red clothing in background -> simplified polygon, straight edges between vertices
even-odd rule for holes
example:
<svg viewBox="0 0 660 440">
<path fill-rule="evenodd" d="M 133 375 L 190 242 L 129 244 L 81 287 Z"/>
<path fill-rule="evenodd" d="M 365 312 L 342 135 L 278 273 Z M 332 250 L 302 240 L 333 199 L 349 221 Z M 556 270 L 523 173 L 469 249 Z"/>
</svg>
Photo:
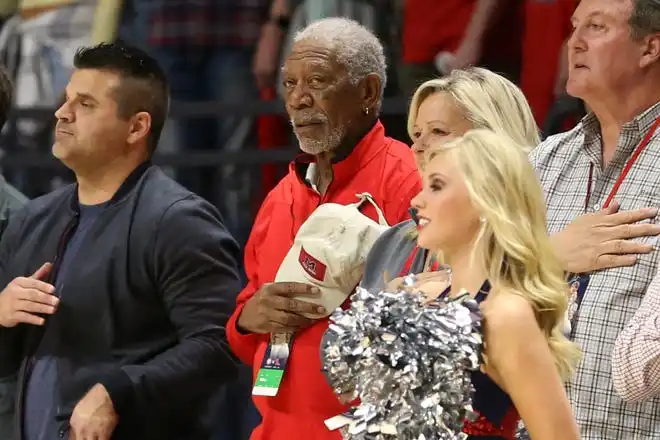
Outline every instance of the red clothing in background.
<svg viewBox="0 0 660 440">
<path fill-rule="evenodd" d="M 421 190 L 421 182 L 410 147 L 386 136 L 380 121 L 363 139 L 347 158 L 333 165 L 334 178 L 325 195 L 321 196 L 306 184 L 297 163 L 292 163 L 288 174 L 266 198 L 255 221 L 245 252 L 245 268 L 249 283 L 238 297 L 237 308 L 227 324 L 227 334 L 232 350 L 243 362 L 252 366 L 255 378 L 261 364 L 269 339 L 268 335 L 239 333 L 235 325 L 245 303 L 265 283 L 273 282 L 278 268 L 292 245 L 296 232 L 318 205 L 329 202 L 344 204 L 356 203 L 356 193 L 369 192 L 383 211 L 388 223 L 392 225 L 409 218 L 408 211 L 411 199 Z M 330 432 L 324 425 L 325 420 L 344 412 L 347 408 L 338 401 L 321 371 L 320 354 L 321 339 L 328 326 L 327 317 L 295 335 L 288 364 L 277 397 L 254 396 L 254 401 L 263 418 L 262 423 L 252 434 L 251 440 L 342 440 L 338 431 Z M 362 213 L 377 221 L 377 213 L 373 207 L 365 204 Z"/>
<path fill-rule="evenodd" d="M 558 72 L 562 47 L 565 40 L 570 36 L 572 29 L 571 18 L 579 0 L 527 0 L 525 11 L 525 28 L 523 46 L 523 62 L 521 78 L 521 87 L 533 111 L 537 125 L 543 126 L 549 110 L 555 100 L 554 90 Z"/>
<path fill-rule="evenodd" d="M 432 61 L 440 51 L 455 51 L 461 42 L 478 0 L 405 0 L 404 9 L 402 47 L 402 58 L 405 63 L 427 63 Z M 505 60 L 518 60 L 520 56 L 520 43 L 522 32 L 522 10 L 520 0 L 501 0 L 506 3 L 498 13 L 499 17 L 485 36 L 482 58 Z"/>
<path fill-rule="evenodd" d="M 290 125 L 288 121 L 284 116 L 277 114 L 263 114 L 258 116 L 256 121 L 257 127 L 258 146 L 259 150 L 278 149 L 284 147 L 289 144 Z M 270 163 L 261 165 L 261 190 L 252 202 L 253 215 L 257 213 L 266 196 L 276 185 L 287 172 L 287 165 L 284 161 L 283 163 Z M 260 90 L 262 101 L 272 101 L 277 99 L 277 94 L 274 88 Z"/>
</svg>

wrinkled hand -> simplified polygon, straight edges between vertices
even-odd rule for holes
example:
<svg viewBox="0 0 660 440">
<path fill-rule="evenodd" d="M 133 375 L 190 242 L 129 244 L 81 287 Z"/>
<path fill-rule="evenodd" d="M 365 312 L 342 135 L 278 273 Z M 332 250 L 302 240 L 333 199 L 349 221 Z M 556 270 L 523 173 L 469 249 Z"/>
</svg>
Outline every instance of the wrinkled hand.
<svg viewBox="0 0 660 440">
<path fill-rule="evenodd" d="M 660 235 L 660 225 L 654 224 L 635 224 L 639 221 L 655 217 L 659 211 L 655 208 L 645 208 L 631 211 L 619 212 L 619 204 L 614 201 L 609 207 L 597 212 L 586 214 L 576 218 L 562 231 L 552 236 L 553 244 L 558 255 L 564 263 L 564 270 L 573 273 L 584 273 L 609 268 L 635 265 L 637 261 L 637 255 L 650 253 L 654 249 L 654 245 L 635 242 L 630 239 L 640 237 Z"/>
<path fill-rule="evenodd" d="M 473 38 L 465 38 L 462 42 L 454 54 L 454 56 L 449 63 L 450 70 L 461 69 L 476 65 L 480 61 L 482 49 L 480 42 Z"/>
<path fill-rule="evenodd" d="M 52 269 L 52 264 L 46 263 L 29 277 L 19 277 L 10 282 L 0 294 L 0 327 L 13 327 L 21 323 L 42 326 L 46 320 L 38 314 L 50 315 L 54 314 L 60 299 L 53 295 L 55 290 L 54 286 L 43 281 L 48 275 Z"/>
<path fill-rule="evenodd" d="M 256 49 L 253 62 L 253 71 L 258 87 L 262 89 L 273 87 L 276 81 L 281 46 L 284 35 L 282 30 L 272 23 L 266 23 L 262 28 L 261 34 Z"/>
<path fill-rule="evenodd" d="M 298 297 L 320 298 L 320 291 L 316 287 L 301 283 L 293 282 L 276 283 L 266 284 L 247 301 L 237 322 L 239 328 L 250 333 L 291 333 L 309 326 L 317 320 L 308 316 L 321 315 L 325 313 L 325 309 L 321 306 L 293 298 Z"/>
<path fill-rule="evenodd" d="M 438 271 L 436 272 L 424 272 L 416 275 L 416 280 L 415 284 L 404 288 L 403 281 L 404 277 L 399 277 L 392 280 L 387 284 L 386 290 L 391 292 L 403 289 L 409 292 L 422 292 L 426 298 L 425 302 L 429 303 L 436 299 L 450 284 L 450 274 L 446 271 Z"/>
<path fill-rule="evenodd" d="M 118 423 L 118 417 L 116 413 L 111 399 L 107 391 L 103 385 L 97 384 L 81 399 L 74 409 L 70 422 L 70 440 L 110 440 L 113 433 Z"/>
</svg>

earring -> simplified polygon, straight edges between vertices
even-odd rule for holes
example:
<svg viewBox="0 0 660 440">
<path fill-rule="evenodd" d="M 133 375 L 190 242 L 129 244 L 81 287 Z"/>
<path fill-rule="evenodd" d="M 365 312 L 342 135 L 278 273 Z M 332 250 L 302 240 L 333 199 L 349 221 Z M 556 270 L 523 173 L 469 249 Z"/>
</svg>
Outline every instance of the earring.
<svg viewBox="0 0 660 440">
<path fill-rule="evenodd" d="M 369 113 L 369 108 L 367 107 L 365 107 L 364 110 L 363 109 L 365 115 L 368 115 Z"/>
<path fill-rule="evenodd" d="M 486 221 L 485 217 L 481 216 L 480 219 L 481 224 L 485 224 L 486 222 Z"/>
</svg>

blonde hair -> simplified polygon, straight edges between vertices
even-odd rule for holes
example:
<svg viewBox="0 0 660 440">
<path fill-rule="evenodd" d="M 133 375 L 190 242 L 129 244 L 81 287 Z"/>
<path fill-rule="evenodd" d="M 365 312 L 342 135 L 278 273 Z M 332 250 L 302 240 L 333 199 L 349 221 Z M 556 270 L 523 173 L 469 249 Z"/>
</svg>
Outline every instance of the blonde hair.
<svg viewBox="0 0 660 440">
<path fill-rule="evenodd" d="M 448 94 L 463 112 L 466 119 L 470 121 L 475 129 L 488 129 L 511 138 L 517 144 L 529 151 L 540 143 L 539 131 L 534 119 L 531 109 L 521 90 L 514 84 L 502 76 L 483 68 L 472 67 L 464 70 L 454 70 L 448 75 L 444 77 L 427 81 L 417 88 L 413 96 L 409 109 L 407 125 L 409 136 L 413 139 L 414 127 L 419 108 L 423 101 L 434 93 L 441 92 Z"/>
<path fill-rule="evenodd" d="M 503 135 L 482 129 L 469 131 L 462 137 L 450 142 L 432 144 L 427 153 L 429 161 L 439 154 L 449 154 L 455 159 L 457 168 L 462 176 L 472 203 L 484 219 L 473 250 L 473 258 L 480 258 L 475 263 L 486 267 L 490 283 L 499 290 L 521 295 L 530 303 L 534 310 L 540 327 L 546 337 L 560 375 L 564 381 L 569 378 L 581 356 L 579 348 L 563 335 L 564 319 L 568 304 L 569 288 L 560 262 L 552 246 L 546 230 L 545 203 L 540 183 L 522 148 Z"/>
<path fill-rule="evenodd" d="M 449 95 L 468 121 L 470 121 L 474 129 L 488 129 L 502 135 L 508 136 L 526 152 L 530 151 L 540 143 L 539 131 L 534 119 L 531 108 L 521 90 L 512 82 L 500 75 L 486 69 L 477 67 L 453 70 L 449 75 L 427 81 L 418 87 L 413 96 L 409 109 L 407 125 L 409 136 L 413 138 L 414 128 L 419 108 L 423 101 L 433 94 L 441 92 Z M 406 231 L 406 236 L 410 238 L 417 238 L 417 229 L 413 226 Z"/>
</svg>

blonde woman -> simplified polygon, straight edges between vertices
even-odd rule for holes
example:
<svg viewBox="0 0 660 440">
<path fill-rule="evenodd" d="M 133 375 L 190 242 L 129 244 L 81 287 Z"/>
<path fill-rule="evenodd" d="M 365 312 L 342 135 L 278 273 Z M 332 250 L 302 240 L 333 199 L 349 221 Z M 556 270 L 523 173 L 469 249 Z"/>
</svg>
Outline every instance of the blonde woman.
<svg viewBox="0 0 660 440">
<path fill-rule="evenodd" d="M 465 422 L 464 431 L 471 439 L 513 439 L 520 415 L 533 440 L 571 440 L 580 438 L 563 385 L 581 356 L 578 348 L 566 339 L 562 330 L 568 299 L 568 288 L 561 265 L 555 254 L 546 231 L 545 207 L 541 188 L 524 151 L 509 138 L 487 130 L 474 130 L 449 143 L 434 142 L 426 155 L 428 162 L 424 171 L 424 189 L 411 203 L 418 210 L 417 243 L 440 257 L 452 268 L 451 284 L 441 293 L 421 282 L 418 287 L 420 291 L 453 298 L 467 290 L 481 305 L 485 321 L 485 364 L 481 372 L 474 373 L 472 380 L 475 389 L 473 407 L 480 415 L 476 422 Z"/>
<path fill-rule="evenodd" d="M 416 91 L 410 106 L 408 120 L 408 131 L 413 143 L 412 147 L 420 174 L 425 168 L 425 152 L 433 141 L 445 141 L 462 135 L 469 130 L 476 128 L 488 129 L 509 137 L 526 149 L 536 146 L 540 141 L 532 112 L 524 96 L 518 87 L 504 77 L 483 68 L 472 68 L 464 70 L 453 70 L 449 76 L 424 82 Z M 442 273 L 437 271 L 439 265 L 428 251 L 415 245 L 415 223 L 411 220 L 394 226 L 384 233 L 374 245 L 366 262 L 364 276 L 360 286 L 369 290 L 379 290 L 387 284 L 398 284 L 403 276 L 410 273 L 421 274 L 420 279 L 431 278 L 441 281 Z"/>
</svg>

